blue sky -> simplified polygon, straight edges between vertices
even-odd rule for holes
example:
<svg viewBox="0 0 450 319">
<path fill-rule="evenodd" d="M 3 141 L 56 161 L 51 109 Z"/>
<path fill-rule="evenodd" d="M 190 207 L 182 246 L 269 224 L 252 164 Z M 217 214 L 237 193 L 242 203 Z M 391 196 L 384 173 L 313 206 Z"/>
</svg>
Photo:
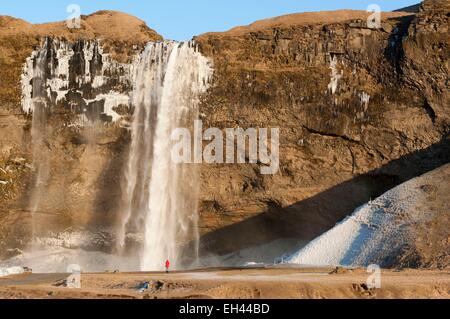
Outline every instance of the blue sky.
<svg viewBox="0 0 450 319">
<path fill-rule="evenodd" d="M 419 0 L 294 0 L 0 0 L 0 15 L 8 15 L 20 18 L 34 23 L 38 23 L 65 20 L 68 15 L 66 11 L 67 6 L 71 4 L 79 4 L 82 14 L 89 14 L 98 10 L 115 10 L 129 13 L 146 21 L 148 25 L 167 39 L 182 40 L 187 40 L 196 35 L 211 31 L 223 31 L 239 25 L 245 25 L 260 19 L 298 12 L 344 9 L 354 9 L 365 10 L 369 4 L 378 4 L 384 12 L 418 3 Z"/>
</svg>

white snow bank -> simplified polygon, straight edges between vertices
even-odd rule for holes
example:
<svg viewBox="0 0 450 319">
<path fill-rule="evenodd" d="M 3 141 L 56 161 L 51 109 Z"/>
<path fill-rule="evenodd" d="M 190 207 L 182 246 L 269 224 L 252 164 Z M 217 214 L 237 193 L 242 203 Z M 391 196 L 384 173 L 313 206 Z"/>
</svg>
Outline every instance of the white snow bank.
<svg viewBox="0 0 450 319">
<path fill-rule="evenodd" d="M 423 221 L 427 218 L 427 214 L 414 208 L 419 204 L 423 197 L 422 192 L 414 179 L 397 187 L 392 189 L 375 200 L 355 210 L 353 214 L 288 258 L 283 262 L 303 265 L 320 266 L 337 266 L 364 267 L 371 264 L 386 265 L 396 256 L 412 235 L 408 229 L 409 225 Z"/>
<path fill-rule="evenodd" d="M 24 271 L 23 267 L 15 266 L 11 267 L 0 267 L 0 277 L 10 276 L 11 275 L 20 274 L 24 273 Z"/>
</svg>

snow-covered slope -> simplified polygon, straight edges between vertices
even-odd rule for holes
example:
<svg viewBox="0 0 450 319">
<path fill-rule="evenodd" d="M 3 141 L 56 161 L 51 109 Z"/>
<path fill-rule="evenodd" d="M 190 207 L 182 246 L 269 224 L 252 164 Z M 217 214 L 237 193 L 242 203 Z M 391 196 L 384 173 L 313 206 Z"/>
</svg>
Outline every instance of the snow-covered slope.
<svg viewBox="0 0 450 319">
<path fill-rule="evenodd" d="M 0 277 L 2 277 L 19 274 L 23 273 L 24 271 L 23 267 L 18 266 L 14 266 L 12 267 L 0 267 Z"/>
<path fill-rule="evenodd" d="M 427 206 L 427 192 L 431 186 L 424 182 L 430 182 L 430 178 L 426 175 L 411 180 L 387 192 L 378 198 L 355 210 L 353 214 L 329 230 L 289 257 L 283 262 L 302 265 L 327 266 L 347 266 L 354 267 L 375 264 L 386 267 L 391 266 L 405 250 L 408 244 L 414 241 L 416 229 L 436 216 L 436 211 Z"/>
</svg>

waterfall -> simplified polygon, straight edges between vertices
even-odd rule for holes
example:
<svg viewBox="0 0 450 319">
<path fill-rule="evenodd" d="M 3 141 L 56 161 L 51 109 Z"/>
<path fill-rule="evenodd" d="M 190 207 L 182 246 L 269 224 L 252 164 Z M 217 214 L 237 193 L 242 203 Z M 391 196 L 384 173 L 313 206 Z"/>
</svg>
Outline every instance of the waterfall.
<svg viewBox="0 0 450 319">
<path fill-rule="evenodd" d="M 131 142 L 128 161 L 125 170 L 123 188 L 123 210 L 117 235 L 118 250 L 125 252 L 128 232 L 143 232 L 144 240 L 140 256 L 141 270 L 162 270 L 167 258 L 176 269 L 185 267 L 186 263 L 183 259 L 189 242 L 196 242 L 190 246 L 188 257 L 196 257 L 198 243 L 197 218 L 197 205 L 199 184 L 197 167 L 193 164 L 176 164 L 172 162 L 170 138 L 173 130 L 179 127 L 190 127 L 197 116 L 200 93 L 206 92 L 212 71 L 207 59 L 198 52 L 192 42 L 179 43 L 168 41 L 148 44 L 136 69 L 132 99 L 134 115 L 131 131 Z"/>
<path fill-rule="evenodd" d="M 132 266 L 138 257 L 141 270 L 162 270 L 166 259 L 170 260 L 172 268 L 185 268 L 193 265 L 198 255 L 197 209 L 199 188 L 198 167 L 194 164 L 177 164 L 171 161 L 171 136 L 174 129 L 183 128 L 191 129 L 198 116 L 198 107 L 201 94 L 207 90 L 212 72 L 209 60 L 200 54 L 193 42 L 180 43 L 169 41 L 148 44 L 143 52 L 128 64 L 119 64 L 104 52 L 99 42 L 81 40 L 71 43 L 58 39 L 46 38 L 27 60 L 22 75 L 22 107 L 24 112 L 32 114 L 31 141 L 33 160 L 33 178 L 30 189 L 30 211 L 32 215 L 32 237 L 37 244 L 41 236 L 51 236 L 47 232 L 51 225 L 37 229 L 36 225 L 47 225 L 43 218 L 38 218 L 39 211 L 47 212 L 51 204 L 45 196 L 52 179 L 50 167 L 51 152 L 49 144 L 54 137 L 53 130 L 64 129 L 72 130 L 78 134 L 88 134 L 87 129 L 96 121 L 108 123 L 115 127 L 130 127 L 131 135 L 127 159 L 122 172 L 123 180 L 121 184 L 122 203 L 118 210 L 117 246 L 120 257 L 111 255 L 111 265 L 116 257 Z M 133 113 L 131 126 L 127 118 L 115 112 L 118 106 L 130 106 Z M 53 121 L 50 126 L 48 121 L 57 114 L 70 115 L 64 117 L 66 124 Z M 139 252 L 134 251 L 136 241 L 139 243 Z M 121 262 L 122 268 L 126 268 L 128 264 Z M 33 251 L 40 247 L 33 245 Z M 73 260 L 79 264 L 85 261 Z"/>
<path fill-rule="evenodd" d="M 33 165 L 33 175 L 32 188 L 29 205 L 31 216 L 31 234 L 32 242 L 34 242 L 38 231 L 36 223 L 36 218 L 45 189 L 49 174 L 49 160 L 47 142 L 47 123 L 48 111 L 47 88 L 46 83 L 47 75 L 53 72 L 52 64 L 48 64 L 48 57 L 52 57 L 53 52 L 48 38 L 39 50 L 34 53 L 32 64 L 32 74 L 30 82 L 30 98 L 28 101 L 28 106 L 33 112 L 31 131 L 32 161 Z"/>
</svg>

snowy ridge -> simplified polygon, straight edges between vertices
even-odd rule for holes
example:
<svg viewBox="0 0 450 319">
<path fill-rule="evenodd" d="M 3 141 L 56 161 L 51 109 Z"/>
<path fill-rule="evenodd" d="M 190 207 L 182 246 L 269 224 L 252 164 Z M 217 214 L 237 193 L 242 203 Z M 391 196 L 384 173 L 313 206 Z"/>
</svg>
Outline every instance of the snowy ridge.
<svg viewBox="0 0 450 319">
<path fill-rule="evenodd" d="M 412 208 L 422 201 L 423 196 L 419 188 L 415 187 L 415 180 L 411 180 L 387 192 L 375 200 L 370 202 L 359 208 L 351 215 L 327 232 L 323 234 L 283 261 L 287 263 L 316 266 L 338 266 L 363 267 L 374 263 L 383 266 L 389 265 L 411 236 L 408 226 L 427 219 L 427 213 L 416 214 Z"/>
</svg>

